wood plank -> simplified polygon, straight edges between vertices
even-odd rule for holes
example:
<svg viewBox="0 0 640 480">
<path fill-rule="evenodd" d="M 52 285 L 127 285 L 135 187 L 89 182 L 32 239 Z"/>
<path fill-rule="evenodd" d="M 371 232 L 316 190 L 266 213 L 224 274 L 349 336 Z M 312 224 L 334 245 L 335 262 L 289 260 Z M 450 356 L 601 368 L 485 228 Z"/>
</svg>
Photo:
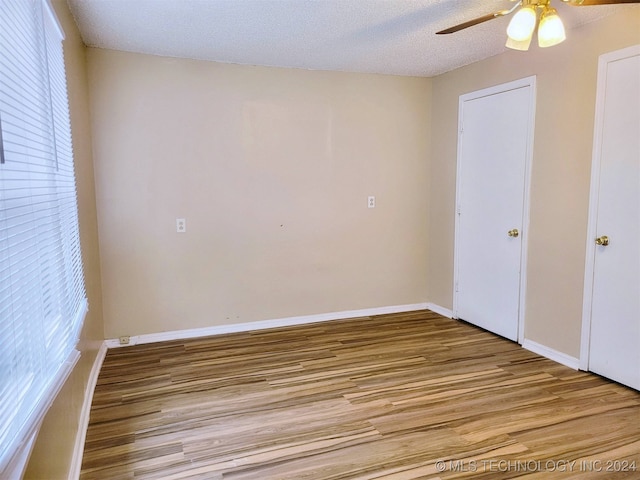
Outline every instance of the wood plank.
<svg viewBox="0 0 640 480">
<path fill-rule="evenodd" d="M 80 479 L 324 479 L 507 479 L 526 474 L 526 478 L 640 479 L 640 393 L 592 374 L 571 370 L 473 326 L 426 311 L 419 311 L 120 348 L 108 351 L 96 386 Z M 573 461 L 573 471 L 546 468 Z M 623 471 L 601 471 L 609 465 Z"/>
</svg>

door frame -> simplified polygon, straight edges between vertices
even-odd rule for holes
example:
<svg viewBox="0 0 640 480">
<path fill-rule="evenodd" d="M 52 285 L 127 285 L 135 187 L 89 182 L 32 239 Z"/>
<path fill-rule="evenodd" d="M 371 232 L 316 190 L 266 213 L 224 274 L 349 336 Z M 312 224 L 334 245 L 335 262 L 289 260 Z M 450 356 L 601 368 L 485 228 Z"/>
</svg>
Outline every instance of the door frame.
<svg viewBox="0 0 640 480">
<path fill-rule="evenodd" d="M 464 94 L 459 96 L 456 183 L 455 223 L 454 244 L 454 274 L 453 297 L 453 318 L 458 318 L 458 295 L 457 288 L 459 277 L 459 255 L 461 175 L 463 162 L 462 155 L 462 140 L 461 136 L 464 118 L 464 102 L 477 99 L 522 88 L 530 88 L 529 101 L 529 118 L 523 127 L 527 127 L 527 150 L 525 155 L 524 176 L 524 193 L 522 219 L 520 268 L 518 321 L 518 343 L 522 344 L 524 340 L 525 311 L 528 247 L 528 235 L 530 215 L 530 198 L 531 168 L 533 156 L 536 100 L 536 77 L 535 75 Z"/>
<path fill-rule="evenodd" d="M 598 62 L 598 66 L 592 155 L 590 192 L 586 242 L 585 272 L 584 278 L 581 338 L 579 368 L 585 371 L 589 370 L 593 290 L 593 280 L 595 272 L 595 259 L 596 247 L 594 239 L 597 235 L 597 219 L 599 199 L 599 191 L 601 164 L 601 154 L 603 138 L 605 102 L 607 79 L 607 70 L 608 64 L 630 57 L 640 55 L 640 44 L 600 55 Z"/>
</svg>

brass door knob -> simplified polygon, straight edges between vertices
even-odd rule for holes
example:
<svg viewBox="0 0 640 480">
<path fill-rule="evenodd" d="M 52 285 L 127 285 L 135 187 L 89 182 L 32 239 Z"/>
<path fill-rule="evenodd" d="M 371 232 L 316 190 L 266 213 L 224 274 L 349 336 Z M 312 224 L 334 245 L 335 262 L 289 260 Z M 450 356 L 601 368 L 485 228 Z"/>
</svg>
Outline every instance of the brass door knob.
<svg viewBox="0 0 640 480">
<path fill-rule="evenodd" d="M 508 236 L 511 237 L 515 238 L 519 236 L 519 232 L 518 229 L 513 229 L 508 232 Z"/>
<path fill-rule="evenodd" d="M 608 246 L 609 244 L 609 240 L 608 236 L 603 236 L 596 238 L 595 243 L 600 246 Z"/>
</svg>

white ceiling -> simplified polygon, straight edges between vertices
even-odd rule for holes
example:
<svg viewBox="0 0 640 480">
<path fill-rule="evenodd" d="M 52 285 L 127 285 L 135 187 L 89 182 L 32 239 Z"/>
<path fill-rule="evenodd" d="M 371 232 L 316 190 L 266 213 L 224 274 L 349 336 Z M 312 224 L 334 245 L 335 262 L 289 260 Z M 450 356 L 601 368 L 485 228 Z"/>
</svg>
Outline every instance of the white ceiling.
<svg viewBox="0 0 640 480">
<path fill-rule="evenodd" d="M 158 55 L 189 58 L 239 64 L 372 73 L 412 76 L 433 76 L 503 52 L 508 18 L 499 18 L 450 35 L 435 35 L 436 31 L 513 5 L 510 0 L 173 0 L 68 0 L 84 41 L 88 46 Z M 638 5 L 579 7 L 572 7 L 555 0 L 554 5 L 565 23 L 570 42 L 571 29 L 608 15 L 621 8 L 636 8 Z M 539 48 L 532 42 L 532 49 Z"/>
</svg>

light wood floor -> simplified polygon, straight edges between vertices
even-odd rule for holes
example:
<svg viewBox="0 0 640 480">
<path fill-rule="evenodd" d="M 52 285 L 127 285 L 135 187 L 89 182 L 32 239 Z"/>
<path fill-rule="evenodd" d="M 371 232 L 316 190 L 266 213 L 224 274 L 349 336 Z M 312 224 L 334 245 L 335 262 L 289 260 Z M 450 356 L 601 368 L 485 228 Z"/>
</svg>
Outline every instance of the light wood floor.
<svg viewBox="0 0 640 480">
<path fill-rule="evenodd" d="M 196 339 L 109 350 L 95 390 L 80 479 L 342 479 L 493 479 L 528 478 L 592 479 L 640 479 L 640 393 L 588 373 L 573 370 L 526 351 L 518 345 L 464 323 L 424 311 Z"/>
</svg>

